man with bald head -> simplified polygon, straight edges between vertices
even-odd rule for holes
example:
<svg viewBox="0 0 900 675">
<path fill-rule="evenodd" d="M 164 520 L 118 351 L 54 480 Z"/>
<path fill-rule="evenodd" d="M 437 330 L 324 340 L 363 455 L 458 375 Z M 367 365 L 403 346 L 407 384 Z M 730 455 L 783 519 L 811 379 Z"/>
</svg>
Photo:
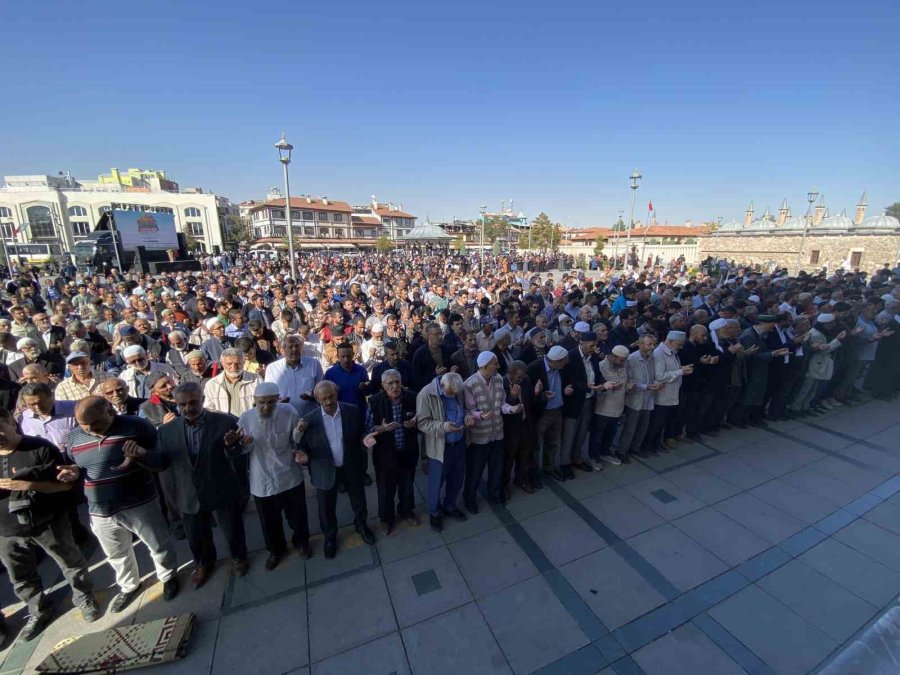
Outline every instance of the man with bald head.
<svg viewBox="0 0 900 675">
<path fill-rule="evenodd" d="M 112 377 L 101 382 L 98 388 L 99 394 L 111 404 L 116 414 L 123 415 L 138 415 L 144 399 L 131 396 L 128 392 L 128 387 L 126 382 L 120 378 L 116 377 Z"/>
<path fill-rule="evenodd" d="M 324 554 L 326 558 L 334 558 L 337 547 L 337 523 L 336 512 L 337 484 L 344 484 L 354 512 L 354 526 L 364 541 L 372 546 L 375 542 L 374 535 L 367 525 L 367 508 L 363 483 L 367 462 L 366 450 L 363 445 L 364 423 L 361 412 L 355 405 L 338 402 L 338 386 L 330 381 L 322 381 L 315 385 L 313 393 L 319 408 L 306 414 L 300 421 L 295 430 L 295 439 L 308 458 L 311 483 L 316 486 L 320 524 L 325 537 Z"/>
<path fill-rule="evenodd" d="M 167 600 L 174 598 L 179 590 L 176 559 L 170 536 L 159 505 L 156 488 L 150 470 L 162 468 L 154 452 L 139 460 L 134 459 L 140 452 L 154 449 L 157 439 L 156 431 L 149 422 L 134 416 L 116 414 L 108 400 L 98 396 L 88 396 L 78 402 L 75 411 L 76 427 L 68 435 L 66 453 L 73 465 L 60 468 L 59 479 L 66 482 L 74 482 L 83 476 L 90 517 L 90 525 L 115 573 L 119 592 L 110 605 L 114 614 L 123 610 L 141 593 L 141 581 L 131 536 L 136 535 L 148 548 L 159 580 L 163 585 L 163 597 Z"/>
</svg>

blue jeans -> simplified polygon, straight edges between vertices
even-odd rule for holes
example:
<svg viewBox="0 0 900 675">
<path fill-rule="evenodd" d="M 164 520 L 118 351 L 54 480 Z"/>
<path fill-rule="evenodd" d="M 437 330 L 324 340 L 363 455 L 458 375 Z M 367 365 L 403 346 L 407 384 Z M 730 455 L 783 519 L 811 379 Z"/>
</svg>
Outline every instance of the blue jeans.
<svg viewBox="0 0 900 675">
<path fill-rule="evenodd" d="M 451 510 L 457 508 L 457 499 L 462 488 L 465 475 L 465 442 L 461 440 L 456 442 L 446 443 L 443 462 L 429 458 L 428 463 L 428 489 L 427 502 L 430 515 L 437 516 L 441 514 L 442 507 Z M 441 502 L 440 493 L 442 484 L 445 484 L 445 492 L 443 502 Z"/>
</svg>

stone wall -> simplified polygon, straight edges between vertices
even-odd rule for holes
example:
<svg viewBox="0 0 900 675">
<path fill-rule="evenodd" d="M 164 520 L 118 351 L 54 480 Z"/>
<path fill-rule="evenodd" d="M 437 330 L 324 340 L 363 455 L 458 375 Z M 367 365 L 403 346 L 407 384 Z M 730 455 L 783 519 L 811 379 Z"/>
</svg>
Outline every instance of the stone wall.
<svg viewBox="0 0 900 675">
<path fill-rule="evenodd" d="M 851 253 L 856 252 L 862 253 L 858 266 L 862 271 L 873 272 L 888 262 L 892 268 L 897 262 L 900 251 L 900 234 L 844 235 L 821 235 L 809 233 L 804 244 L 799 267 L 808 271 L 820 270 L 827 264 L 829 270 L 833 270 L 850 260 Z M 743 235 L 721 234 L 717 236 L 713 235 L 698 238 L 701 261 L 708 256 L 733 260 L 739 263 L 745 263 L 766 265 L 773 262 L 780 267 L 787 267 L 794 274 L 797 270 L 797 258 L 803 235 Z M 818 250 L 818 260 L 814 257 Z"/>
</svg>

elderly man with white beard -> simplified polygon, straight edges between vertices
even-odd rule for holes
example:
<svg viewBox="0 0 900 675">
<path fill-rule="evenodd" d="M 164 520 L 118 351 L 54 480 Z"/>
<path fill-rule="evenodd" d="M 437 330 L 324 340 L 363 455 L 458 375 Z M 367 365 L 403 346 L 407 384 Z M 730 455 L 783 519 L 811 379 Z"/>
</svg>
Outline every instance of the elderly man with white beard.
<svg viewBox="0 0 900 675">
<path fill-rule="evenodd" d="M 303 467 L 307 460 L 306 455 L 298 449 L 294 434 L 301 417 L 291 404 L 278 402 L 280 394 L 276 383 L 260 382 L 255 385 L 254 395 L 255 405 L 240 416 L 239 421 L 245 453 L 249 456 L 249 486 L 255 502 L 266 547 L 269 553 L 265 566 L 267 570 L 273 570 L 288 551 L 282 521 L 286 520 L 292 531 L 292 543 L 304 559 L 311 558 L 312 550 L 309 540 L 309 530 Z"/>
</svg>

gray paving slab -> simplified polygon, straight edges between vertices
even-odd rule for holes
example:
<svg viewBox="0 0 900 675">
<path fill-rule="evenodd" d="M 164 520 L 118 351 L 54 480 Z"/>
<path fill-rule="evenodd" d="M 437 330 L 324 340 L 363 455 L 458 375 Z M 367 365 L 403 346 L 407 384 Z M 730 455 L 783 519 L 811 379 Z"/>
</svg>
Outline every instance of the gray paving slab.
<svg viewBox="0 0 900 675">
<path fill-rule="evenodd" d="M 520 490 L 516 490 L 506 505 L 508 512 L 517 520 L 521 521 L 527 518 L 562 506 L 564 502 L 550 489 L 544 488 L 529 495 Z M 596 485 L 596 481 L 592 481 L 589 476 L 585 476 L 585 480 L 579 481 L 566 481 L 571 484 Z"/>
<path fill-rule="evenodd" d="M 771 545 L 766 540 L 712 508 L 706 508 L 673 521 L 672 524 L 699 544 L 729 565 L 737 565 L 767 549 Z"/>
<path fill-rule="evenodd" d="M 582 504 L 617 535 L 622 538 L 627 538 L 665 522 L 663 518 L 623 489 L 619 489 L 583 500 Z"/>
<path fill-rule="evenodd" d="M 865 491 L 871 490 L 891 476 L 889 472 L 874 467 L 868 468 L 858 466 L 846 461 L 841 457 L 828 457 L 811 465 L 816 471 L 824 474 Z"/>
<path fill-rule="evenodd" d="M 280 673 L 306 665 L 309 661 L 309 640 L 307 632 L 307 610 L 305 598 L 300 594 L 274 600 L 263 605 L 252 607 L 226 615 L 220 620 L 212 670 L 217 674 Z"/>
<path fill-rule="evenodd" d="M 421 518 L 422 524 L 418 527 L 412 527 L 404 521 L 400 521 L 393 532 L 387 537 L 379 537 L 376 544 L 381 561 L 385 564 L 445 545 L 444 541 L 440 534 L 433 531 L 430 527 L 427 514 L 423 514 Z"/>
<path fill-rule="evenodd" d="M 725 499 L 741 492 L 741 488 L 713 474 L 706 471 L 699 465 L 689 465 L 674 470 L 665 474 L 665 478 L 708 505 Z"/>
<path fill-rule="evenodd" d="M 779 478 L 751 489 L 749 493 L 807 524 L 811 524 L 825 517 L 838 509 L 840 505 L 831 500 L 827 500 L 807 492 L 787 481 Z"/>
<path fill-rule="evenodd" d="M 900 537 L 885 529 L 865 519 L 859 519 L 846 527 L 836 534 L 835 538 L 876 560 L 896 571 L 900 571 Z"/>
<path fill-rule="evenodd" d="M 868 447 L 864 445 L 854 445 L 840 451 L 841 455 L 863 462 L 870 466 L 879 468 L 892 474 L 900 472 L 900 453 Z"/>
<path fill-rule="evenodd" d="M 450 545 L 450 549 L 470 588 L 476 597 L 483 597 L 501 589 L 536 575 L 539 571 L 505 528 L 498 528 Z"/>
<path fill-rule="evenodd" d="M 729 566 L 693 541 L 681 531 L 670 524 L 664 524 L 629 539 L 627 543 L 676 586 L 680 591 L 686 591 L 727 570 Z"/>
<path fill-rule="evenodd" d="M 839 644 L 757 586 L 751 585 L 710 610 L 709 615 L 777 672 L 790 673 L 804 673 L 817 664 Z"/>
<path fill-rule="evenodd" d="M 621 467 L 617 467 L 609 465 L 604 465 L 604 470 L 600 472 L 593 472 L 589 474 L 578 473 L 576 480 L 562 482 L 560 484 L 569 494 L 578 499 L 583 499 L 587 497 L 616 489 L 619 485 L 612 480 L 611 476 L 615 474 Z"/>
<path fill-rule="evenodd" d="M 607 542 L 593 531 L 587 523 L 567 507 L 561 507 L 529 518 L 521 523 L 526 532 L 530 535 L 553 564 L 559 566 L 607 546 Z"/>
<path fill-rule="evenodd" d="M 463 522 L 454 521 L 448 518 L 444 518 L 444 528 L 441 536 L 447 545 L 501 526 L 500 520 L 487 505 L 482 502 L 477 515 L 470 515 L 463 509 L 467 516 L 467 520 Z"/>
<path fill-rule="evenodd" d="M 868 512 L 864 515 L 865 519 L 880 526 L 896 535 L 900 535 L 900 505 L 885 502 L 880 504 Z"/>
<path fill-rule="evenodd" d="M 798 560 L 794 560 L 759 580 L 757 584 L 778 600 L 840 644 L 874 616 L 878 608 L 853 594 L 811 567 Z"/>
<path fill-rule="evenodd" d="M 414 673 L 427 673 L 431 675 L 485 674 L 490 675 L 512 672 L 502 651 L 495 640 L 481 612 L 474 602 L 407 628 L 401 633 L 411 668 Z"/>
<path fill-rule="evenodd" d="M 783 480 L 807 492 L 823 499 L 832 501 L 842 506 L 861 496 L 867 489 L 851 486 L 840 480 L 816 470 L 815 465 L 810 465 L 785 475 Z"/>
<path fill-rule="evenodd" d="M 399 624 L 403 628 L 451 609 L 471 602 L 473 596 L 447 547 L 440 547 L 384 566 L 384 575 Z"/>
<path fill-rule="evenodd" d="M 579 559 L 562 567 L 561 571 L 575 590 L 603 623 L 611 630 L 623 625 L 666 602 L 666 597 L 656 589 L 610 547 Z"/>
<path fill-rule="evenodd" d="M 636 460 L 629 464 L 623 464 L 619 466 L 612 466 L 602 472 L 604 478 L 621 487 L 636 482 L 650 478 L 656 475 L 656 471 Z"/>
<path fill-rule="evenodd" d="M 717 504 L 713 508 L 749 529 L 773 544 L 777 543 L 803 529 L 804 523 L 748 493 L 743 493 Z"/>
<path fill-rule="evenodd" d="M 705 507 L 704 503 L 662 476 L 655 476 L 649 479 L 632 484 L 626 487 L 626 491 L 666 520 L 671 520 L 682 516 Z"/>
<path fill-rule="evenodd" d="M 342 653 L 313 665 L 311 669 L 312 675 L 358 675 L 391 674 L 402 675 L 411 673 L 401 638 L 399 633 L 392 633 L 381 638 Z"/>
<path fill-rule="evenodd" d="M 265 570 L 265 562 L 269 554 L 265 549 L 250 556 L 251 565 L 247 574 L 243 577 L 233 579 L 230 601 L 230 608 L 235 608 L 248 603 L 261 601 L 267 598 L 299 590 L 304 587 L 306 574 L 304 561 L 295 549 L 291 549 L 274 570 Z"/>
<path fill-rule="evenodd" d="M 317 662 L 397 630 L 397 625 L 381 568 L 327 583 L 308 591 L 309 635 L 312 662 Z"/>
<path fill-rule="evenodd" d="M 543 577 L 539 576 L 493 594 L 479 601 L 482 612 L 514 672 L 519 673 L 529 673 L 551 663 L 584 646 L 590 642 L 571 615 L 559 601 Z"/>
<path fill-rule="evenodd" d="M 770 480 L 775 477 L 773 474 L 757 469 L 729 455 L 722 455 L 702 461 L 701 468 L 745 490 Z"/>
<path fill-rule="evenodd" d="M 314 554 L 305 564 L 306 576 L 306 584 L 312 585 L 372 566 L 375 561 L 371 548 L 360 541 L 354 531 L 352 539 L 344 538 L 339 542 L 337 553 L 334 559 L 325 559 L 323 551 L 323 543 L 321 539 L 313 542 Z"/>
<path fill-rule="evenodd" d="M 696 675 L 700 673 L 714 673 L 718 675 L 741 675 L 746 672 L 708 637 L 693 624 L 687 623 L 634 653 L 632 657 L 647 675 Z"/>
</svg>

